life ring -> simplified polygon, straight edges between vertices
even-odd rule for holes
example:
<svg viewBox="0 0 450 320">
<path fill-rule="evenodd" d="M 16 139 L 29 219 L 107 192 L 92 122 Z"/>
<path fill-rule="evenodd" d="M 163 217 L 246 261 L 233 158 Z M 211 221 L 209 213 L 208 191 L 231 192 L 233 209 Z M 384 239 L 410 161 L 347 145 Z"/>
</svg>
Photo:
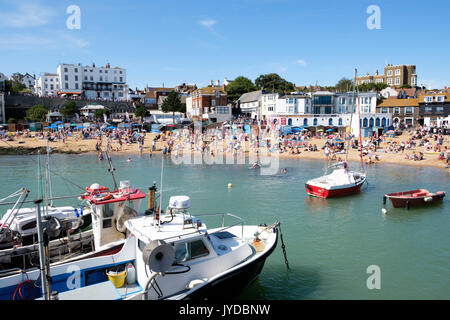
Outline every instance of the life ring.
<svg viewBox="0 0 450 320">
<path fill-rule="evenodd" d="M 105 201 L 110 199 L 114 196 L 110 193 L 106 193 L 108 194 L 98 194 L 94 195 L 94 199 L 97 201 Z"/>
</svg>

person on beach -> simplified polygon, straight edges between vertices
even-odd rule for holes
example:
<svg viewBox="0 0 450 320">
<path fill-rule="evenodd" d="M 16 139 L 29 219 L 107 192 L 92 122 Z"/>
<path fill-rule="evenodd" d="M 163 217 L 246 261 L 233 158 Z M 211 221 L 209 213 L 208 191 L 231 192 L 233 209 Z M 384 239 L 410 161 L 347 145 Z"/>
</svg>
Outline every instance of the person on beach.
<svg viewBox="0 0 450 320">
<path fill-rule="evenodd" d="M 130 157 L 127 159 L 127 162 L 131 162 L 132 161 Z"/>
</svg>

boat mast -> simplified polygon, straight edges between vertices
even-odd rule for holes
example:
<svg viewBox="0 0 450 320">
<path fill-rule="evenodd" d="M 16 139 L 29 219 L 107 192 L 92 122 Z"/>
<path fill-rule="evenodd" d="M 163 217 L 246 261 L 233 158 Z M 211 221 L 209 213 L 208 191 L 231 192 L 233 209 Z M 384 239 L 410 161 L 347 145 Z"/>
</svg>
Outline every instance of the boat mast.
<svg viewBox="0 0 450 320">
<path fill-rule="evenodd" d="M 357 68 L 355 68 L 355 80 L 356 90 L 356 94 L 358 109 L 358 122 L 359 130 L 360 148 L 360 152 L 361 168 L 364 172 L 363 160 L 363 156 L 362 149 L 363 148 L 362 144 L 361 125 L 360 106 L 360 99 L 358 90 L 358 86 L 356 82 L 357 74 Z"/>
<path fill-rule="evenodd" d="M 106 150 L 105 153 L 106 154 L 109 166 L 108 172 L 109 171 L 111 173 L 113 180 L 115 188 L 115 190 L 118 190 L 118 188 L 116 180 L 114 174 L 115 168 L 112 167 L 112 164 L 110 156 L 108 150 Z"/>
</svg>

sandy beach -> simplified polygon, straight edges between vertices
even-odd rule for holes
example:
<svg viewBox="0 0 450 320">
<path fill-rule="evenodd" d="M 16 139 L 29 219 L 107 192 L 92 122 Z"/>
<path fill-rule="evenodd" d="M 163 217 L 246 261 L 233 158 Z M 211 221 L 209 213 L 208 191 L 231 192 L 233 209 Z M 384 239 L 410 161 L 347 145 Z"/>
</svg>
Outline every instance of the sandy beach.
<svg viewBox="0 0 450 320">
<path fill-rule="evenodd" d="M 385 163 L 418 166 L 428 166 L 446 169 L 446 161 L 439 159 L 439 153 L 428 153 L 424 151 L 424 147 L 418 147 L 407 149 L 403 152 L 394 153 L 390 152 L 386 153 L 385 149 L 389 141 L 406 142 L 412 137 L 407 133 L 403 133 L 402 135 L 394 138 L 386 138 L 380 145 L 376 152 L 372 154 L 373 163 L 368 165 L 377 165 Z M 35 137 L 27 138 L 17 137 L 12 141 L 0 140 L 0 154 L 24 154 L 37 153 L 38 148 L 45 153 L 46 140 Z M 49 142 L 53 153 L 67 153 L 71 154 L 90 153 L 96 153 L 96 139 L 85 139 L 77 140 L 73 137 L 69 137 L 63 142 L 61 141 Z M 307 142 L 317 145 L 318 151 L 309 151 L 299 147 L 300 154 L 292 154 L 288 152 L 279 153 L 280 158 L 326 160 L 322 146 L 326 143 L 327 138 L 312 138 Z M 118 147 L 118 143 L 113 142 L 112 145 L 113 150 L 112 155 L 116 154 L 139 155 L 140 151 L 137 143 L 123 144 L 121 151 L 115 151 Z M 142 154 L 149 155 L 152 148 L 152 142 L 157 133 L 146 133 Z M 349 148 L 348 161 L 360 161 L 360 152 L 356 149 Z M 414 152 L 422 152 L 425 159 L 417 161 L 405 159 L 405 155 L 410 155 Z M 168 138 L 163 141 L 159 139 L 156 144 L 156 149 L 152 154 L 161 154 L 164 146 L 167 146 Z M 330 160 L 346 159 L 346 154 L 336 154 L 336 158 L 330 156 Z M 449 138 L 444 135 L 444 142 L 442 149 L 446 146 L 450 148 Z M 249 143 L 246 141 L 246 155 L 248 155 Z M 261 154 L 265 154 L 265 148 L 259 148 Z M 363 156 L 364 162 L 367 165 L 368 156 Z M 103 141 L 103 150 L 106 143 L 106 139 L 104 136 Z M 377 155 L 379 160 L 374 160 L 374 155 Z"/>
</svg>

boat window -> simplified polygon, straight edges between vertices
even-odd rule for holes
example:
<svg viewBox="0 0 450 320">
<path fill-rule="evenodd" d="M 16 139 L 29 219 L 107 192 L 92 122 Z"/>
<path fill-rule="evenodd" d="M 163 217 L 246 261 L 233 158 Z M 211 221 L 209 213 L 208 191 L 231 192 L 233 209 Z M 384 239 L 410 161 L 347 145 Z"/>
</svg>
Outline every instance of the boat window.
<svg viewBox="0 0 450 320">
<path fill-rule="evenodd" d="M 175 263 L 183 262 L 205 256 L 209 254 L 209 252 L 207 248 L 201 239 L 195 241 L 179 243 L 175 244 Z"/>
<path fill-rule="evenodd" d="M 108 203 L 109 204 L 104 204 L 103 207 L 103 217 L 105 218 L 112 217 L 114 213 L 114 211 L 112 209 L 110 204 Z"/>
<path fill-rule="evenodd" d="M 141 252 L 143 252 L 144 249 L 146 245 L 145 242 L 144 242 L 140 240 L 138 240 L 138 247 Z"/>
<path fill-rule="evenodd" d="M 110 228 L 112 225 L 112 219 L 105 219 L 104 218 L 103 223 L 102 225 L 104 229 L 106 228 Z"/>
<path fill-rule="evenodd" d="M 37 224 L 36 220 L 35 220 L 33 221 L 32 221 L 23 225 L 21 229 L 24 231 L 27 230 L 35 228 Z"/>
</svg>

